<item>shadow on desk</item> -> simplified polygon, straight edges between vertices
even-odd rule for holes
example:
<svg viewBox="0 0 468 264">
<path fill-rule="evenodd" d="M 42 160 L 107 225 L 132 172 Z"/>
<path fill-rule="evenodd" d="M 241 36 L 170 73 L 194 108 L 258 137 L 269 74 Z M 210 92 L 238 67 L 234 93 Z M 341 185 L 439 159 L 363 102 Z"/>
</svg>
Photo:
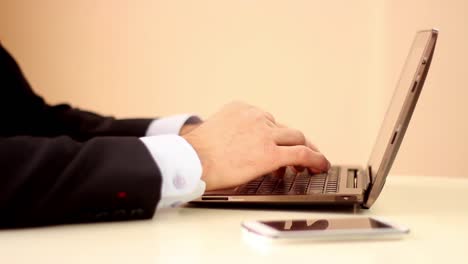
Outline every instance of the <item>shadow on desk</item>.
<svg viewBox="0 0 468 264">
<path fill-rule="evenodd" d="M 359 214 L 366 211 L 366 209 L 362 209 L 359 205 L 341 205 L 337 204 L 331 205 L 326 205 L 296 204 L 262 204 L 230 203 L 188 203 L 183 207 L 190 208 L 198 208 L 211 209 L 238 210 L 247 209 L 245 210 L 274 211 L 303 212 L 331 213 L 340 213 L 355 214 Z"/>
</svg>

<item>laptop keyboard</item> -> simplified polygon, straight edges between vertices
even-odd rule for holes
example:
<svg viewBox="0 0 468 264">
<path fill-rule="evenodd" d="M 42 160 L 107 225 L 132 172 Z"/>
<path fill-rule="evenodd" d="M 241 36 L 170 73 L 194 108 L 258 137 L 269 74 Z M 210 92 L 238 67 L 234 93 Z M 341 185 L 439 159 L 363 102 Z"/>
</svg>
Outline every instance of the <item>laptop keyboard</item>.
<svg viewBox="0 0 468 264">
<path fill-rule="evenodd" d="M 291 168 L 287 168 L 285 173 L 282 177 L 280 176 L 266 175 L 256 179 L 238 187 L 236 194 L 241 195 L 303 195 L 312 194 L 335 193 L 338 191 L 339 175 L 339 167 L 332 167 L 328 173 L 316 174 L 309 174 L 307 170 L 299 173 L 294 173 Z"/>
</svg>

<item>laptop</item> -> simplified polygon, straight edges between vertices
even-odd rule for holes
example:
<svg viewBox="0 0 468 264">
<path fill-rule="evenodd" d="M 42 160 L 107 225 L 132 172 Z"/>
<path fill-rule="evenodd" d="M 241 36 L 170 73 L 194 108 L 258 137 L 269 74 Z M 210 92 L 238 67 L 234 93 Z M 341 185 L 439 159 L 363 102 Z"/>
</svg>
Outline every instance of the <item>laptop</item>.
<svg viewBox="0 0 468 264">
<path fill-rule="evenodd" d="M 297 172 L 287 167 L 285 174 L 280 176 L 270 174 L 262 176 L 241 186 L 229 189 L 214 191 L 207 191 L 192 203 L 228 203 L 279 204 L 340 204 L 359 205 L 363 208 L 370 208 L 379 196 L 384 186 L 387 177 L 402 141 L 423 86 L 429 69 L 435 48 L 439 30 L 432 29 L 417 32 L 391 101 L 386 113 L 368 163 L 364 166 L 355 166 L 335 165 L 326 173 L 312 175 L 306 169 L 302 172 Z"/>
</svg>

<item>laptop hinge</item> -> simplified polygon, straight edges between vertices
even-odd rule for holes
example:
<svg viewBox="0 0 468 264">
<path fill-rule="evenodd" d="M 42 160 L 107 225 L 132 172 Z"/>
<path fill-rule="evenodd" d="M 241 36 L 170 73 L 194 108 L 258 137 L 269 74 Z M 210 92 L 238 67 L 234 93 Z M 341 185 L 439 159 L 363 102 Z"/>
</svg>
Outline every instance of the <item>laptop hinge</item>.
<svg viewBox="0 0 468 264">
<path fill-rule="evenodd" d="M 369 183 L 372 184 L 373 182 L 372 171 L 371 166 L 367 166 L 367 172 Z"/>
</svg>

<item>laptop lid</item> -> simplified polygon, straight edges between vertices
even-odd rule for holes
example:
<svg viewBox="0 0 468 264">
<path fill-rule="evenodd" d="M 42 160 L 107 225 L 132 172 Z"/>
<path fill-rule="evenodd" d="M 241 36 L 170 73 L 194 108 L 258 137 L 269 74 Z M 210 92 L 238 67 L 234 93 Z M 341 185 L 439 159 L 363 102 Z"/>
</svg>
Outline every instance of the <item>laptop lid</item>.
<svg viewBox="0 0 468 264">
<path fill-rule="evenodd" d="M 370 179 L 370 184 L 367 191 L 363 207 L 370 208 L 380 194 L 386 179 L 402 141 L 423 86 L 430 66 L 436 43 L 438 34 L 437 30 L 433 29 L 417 32 L 402 72 L 378 135 L 367 166 Z"/>
</svg>

